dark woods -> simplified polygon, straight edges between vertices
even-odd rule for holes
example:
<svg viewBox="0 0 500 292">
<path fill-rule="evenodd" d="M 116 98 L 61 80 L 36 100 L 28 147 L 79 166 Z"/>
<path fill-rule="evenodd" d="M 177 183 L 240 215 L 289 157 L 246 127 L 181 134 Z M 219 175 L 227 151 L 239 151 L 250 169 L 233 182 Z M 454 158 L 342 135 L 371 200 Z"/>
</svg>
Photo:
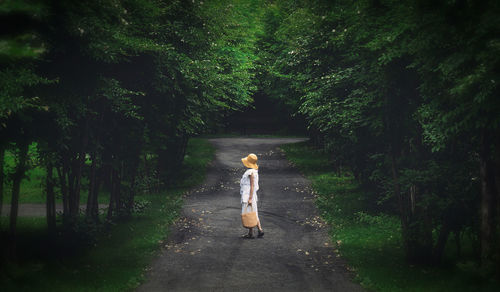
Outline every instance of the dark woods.
<svg viewBox="0 0 500 292">
<path fill-rule="evenodd" d="M 485 265 L 499 262 L 500 178 L 500 105 L 498 84 L 500 72 L 500 1 L 253 1 L 238 12 L 229 1 L 110 1 L 4 1 L 0 6 L 0 23 L 18 23 L 1 33 L 3 45 L 0 51 L 0 167 L 4 164 L 5 151 L 15 153 L 16 167 L 0 172 L 0 197 L 12 194 L 10 230 L 15 235 L 19 186 L 32 162 L 29 145 L 36 145 L 38 160 L 46 170 L 45 187 L 48 225 L 52 231 L 57 225 L 54 204 L 60 196 L 64 207 L 63 226 L 73 226 L 82 218 L 88 222 L 103 220 L 98 214 L 98 199 L 103 188 L 111 193 L 106 220 L 130 216 L 134 203 L 134 194 L 144 190 L 153 192 L 175 178 L 176 170 L 182 161 L 189 137 L 209 129 L 216 129 L 229 112 L 243 108 L 251 102 L 251 91 L 257 92 L 288 113 L 307 118 L 311 140 L 330 154 L 334 171 L 353 174 L 366 191 L 370 211 L 397 214 L 401 220 L 402 244 L 409 263 L 440 264 L 452 241 L 460 254 L 464 240 L 473 244 L 477 259 Z M 80 216 L 80 204 L 86 204 L 86 213 Z M 8 179 L 12 190 L 2 189 Z M 239 23 L 244 18 L 254 22 Z M 245 18 L 238 13 L 253 15 Z"/>
<path fill-rule="evenodd" d="M 500 7 L 497 1 L 276 1 L 269 5 L 263 17 L 265 32 L 258 42 L 262 65 L 260 85 L 270 96 L 275 97 L 294 111 L 303 114 L 308 121 L 312 140 L 330 154 L 334 169 L 340 173 L 352 172 L 366 191 L 367 207 L 375 213 L 383 212 L 400 216 L 403 245 L 409 263 L 440 264 L 449 246 L 460 254 L 463 242 L 472 242 L 478 258 L 486 265 L 499 262 L 500 150 L 499 48 L 500 40 Z"/>
<path fill-rule="evenodd" d="M 3 1 L 0 5 L 1 38 L 0 59 L 0 203 L 4 195 L 11 194 L 10 236 L 15 244 L 17 215 L 21 183 L 26 177 L 26 171 L 36 165 L 44 168 L 46 175 L 43 186 L 46 197 L 48 227 L 52 234 L 58 229 L 73 230 L 82 224 L 95 224 L 130 217 L 134 208 L 134 195 L 139 192 L 155 193 L 174 181 L 184 157 L 189 137 L 218 125 L 220 114 L 241 108 L 250 102 L 250 62 L 239 55 L 245 55 L 244 39 L 235 40 L 237 12 L 223 2 L 206 4 L 198 1 L 111 1 Z M 99 197 L 103 190 L 110 194 L 106 214 L 99 216 Z M 15 153 L 15 167 L 9 170 L 4 164 L 5 152 Z M 59 198 L 63 205 L 62 224 L 58 221 L 55 205 Z"/>
</svg>

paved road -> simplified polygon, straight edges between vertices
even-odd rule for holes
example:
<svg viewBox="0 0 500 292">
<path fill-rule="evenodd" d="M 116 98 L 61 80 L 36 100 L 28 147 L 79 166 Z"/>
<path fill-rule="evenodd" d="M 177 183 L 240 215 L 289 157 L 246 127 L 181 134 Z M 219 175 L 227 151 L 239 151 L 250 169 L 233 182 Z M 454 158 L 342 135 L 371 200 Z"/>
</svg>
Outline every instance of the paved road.
<svg viewBox="0 0 500 292">
<path fill-rule="evenodd" d="M 217 149 L 215 161 L 211 165 L 204 185 L 186 195 L 181 217 L 173 227 L 169 238 L 164 244 L 163 250 L 153 262 L 145 283 L 137 291 L 362 291 L 360 286 L 351 282 L 352 275 L 347 271 L 343 262 L 335 253 L 327 234 L 327 229 L 320 221 L 314 205 L 308 182 L 299 172 L 290 165 L 278 148 L 280 144 L 297 142 L 302 139 L 282 138 L 222 138 L 210 140 Z M 239 180 L 245 169 L 239 160 L 251 152 L 258 154 L 260 187 L 258 194 L 259 200 L 259 214 L 265 233 L 264 238 L 244 239 L 240 237 L 247 230 L 241 227 L 240 213 Z"/>
</svg>

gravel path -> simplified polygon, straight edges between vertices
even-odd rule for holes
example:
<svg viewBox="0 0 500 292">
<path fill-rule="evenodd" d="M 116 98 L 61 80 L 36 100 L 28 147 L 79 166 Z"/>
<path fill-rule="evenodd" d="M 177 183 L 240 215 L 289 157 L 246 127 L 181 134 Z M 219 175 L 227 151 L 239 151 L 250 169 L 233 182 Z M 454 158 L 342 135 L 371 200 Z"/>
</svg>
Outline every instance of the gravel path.
<svg viewBox="0 0 500 292">
<path fill-rule="evenodd" d="M 318 216 L 308 182 L 300 173 L 289 164 L 278 148 L 280 144 L 302 141 L 294 138 L 221 138 L 210 140 L 217 149 L 215 161 L 211 165 L 204 185 L 186 195 L 185 202 L 180 218 L 172 228 L 169 238 L 148 272 L 146 281 L 137 291 L 362 291 L 360 286 L 351 282 L 352 274 L 347 271 L 344 262 L 336 256 L 325 227 Z M 241 227 L 240 212 L 239 181 L 244 169 L 239 159 L 252 152 L 258 155 L 260 185 L 259 196 L 259 214 L 265 233 L 264 238 L 244 239 L 240 237 L 247 230 Z"/>
</svg>

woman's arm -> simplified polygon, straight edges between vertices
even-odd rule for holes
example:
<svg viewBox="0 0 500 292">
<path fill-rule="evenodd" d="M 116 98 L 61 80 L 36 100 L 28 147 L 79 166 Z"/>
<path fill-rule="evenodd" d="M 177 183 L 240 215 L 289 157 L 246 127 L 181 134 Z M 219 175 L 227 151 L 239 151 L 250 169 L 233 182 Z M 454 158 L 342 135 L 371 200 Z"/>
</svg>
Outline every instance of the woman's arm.
<svg viewBox="0 0 500 292">
<path fill-rule="evenodd" d="M 253 193 L 254 183 L 254 178 L 252 173 L 250 176 L 250 192 L 249 197 L 248 204 L 252 204 Z"/>
</svg>

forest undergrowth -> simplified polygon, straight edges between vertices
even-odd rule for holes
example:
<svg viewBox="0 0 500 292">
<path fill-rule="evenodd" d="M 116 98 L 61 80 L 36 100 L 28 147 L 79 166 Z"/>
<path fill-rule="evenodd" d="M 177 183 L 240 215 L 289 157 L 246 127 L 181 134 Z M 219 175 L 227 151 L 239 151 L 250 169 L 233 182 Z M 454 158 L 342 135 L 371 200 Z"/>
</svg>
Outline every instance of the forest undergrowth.
<svg viewBox="0 0 500 292">
<path fill-rule="evenodd" d="M 458 257 L 453 237 L 449 239 L 447 252 L 442 265 L 436 267 L 407 264 L 402 246 L 401 229 L 401 222 L 395 214 L 387 214 L 383 208 L 370 201 L 370 194 L 367 190 L 363 190 L 349 172 L 339 173 L 332 171 L 331 163 L 326 152 L 305 143 L 289 144 L 281 146 L 287 157 L 312 183 L 313 189 L 317 196 L 316 204 L 324 220 L 330 224 L 330 236 L 336 246 L 336 250 L 348 263 L 348 269 L 356 273 L 356 281 L 369 290 L 380 291 L 496 291 L 499 284 L 493 277 L 491 269 L 478 267 L 474 260 L 472 244 L 466 235 L 461 238 L 462 252 Z"/>
<path fill-rule="evenodd" d="M 213 159 L 214 149 L 206 139 L 191 138 L 189 142 L 184 162 L 177 181 L 162 192 L 137 197 L 141 207 L 137 209 L 132 218 L 119 222 L 111 222 L 98 226 L 78 225 L 82 228 L 71 234 L 61 232 L 55 237 L 50 237 L 47 232 L 46 217 L 19 217 L 18 249 L 24 251 L 15 262 L 4 262 L 0 268 L 0 282 L 3 291 L 126 291 L 137 287 L 143 280 L 149 264 L 168 235 L 169 226 L 178 216 L 178 212 L 182 204 L 182 195 L 189 189 L 203 182 L 207 165 Z M 7 234 L 5 216 L 2 220 L 2 234 Z M 2 246 L 4 252 L 8 249 Z"/>
</svg>

